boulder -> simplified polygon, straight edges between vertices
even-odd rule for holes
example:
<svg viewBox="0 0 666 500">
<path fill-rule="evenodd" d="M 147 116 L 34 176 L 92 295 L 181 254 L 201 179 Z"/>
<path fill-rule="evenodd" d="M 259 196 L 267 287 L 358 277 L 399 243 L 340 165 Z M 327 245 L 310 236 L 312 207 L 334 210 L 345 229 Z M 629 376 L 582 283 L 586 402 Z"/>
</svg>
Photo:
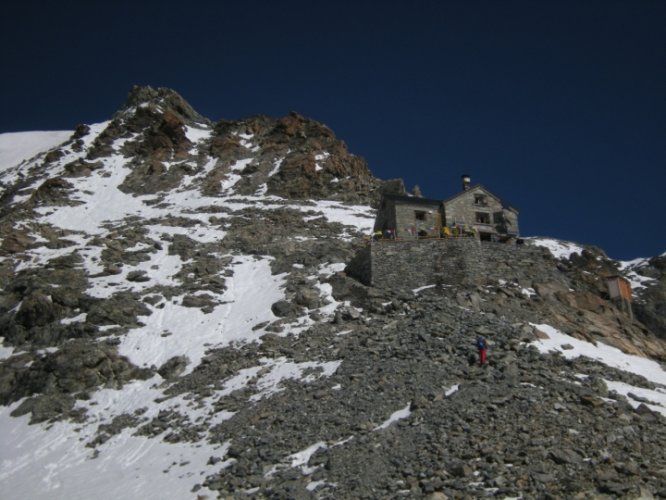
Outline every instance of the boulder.
<svg viewBox="0 0 666 500">
<path fill-rule="evenodd" d="M 278 317 L 289 317 L 298 315 L 301 309 L 299 306 L 291 302 L 284 300 L 280 300 L 272 305 L 271 309 L 274 315 Z"/>
<path fill-rule="evenodd" d="M 27 328 L 31 328 L 35 326 L 43 326 L 55 320 L 57 313 L 51 297 L 39 292 L 35 292 L 23 299 L 14 320 L 19 324 Z"/>
<path fill-rule="evenodd" d="M 160 376 L 167 380 L 170 380 L 177 377 L 182 373 L 183 373 L 190 361 L 187 356 L 175 356 L 166 361 L 157 371 Z"/>
<path fill-rule="evenodd" d="M 314 309 L 320 306 L 320 296 L 319 291 L 311 288 L 302 287 L 297 291 L 294 301 L 295 299 L 296 304 L 303 306 L 309 309 Z"/>
</svg>

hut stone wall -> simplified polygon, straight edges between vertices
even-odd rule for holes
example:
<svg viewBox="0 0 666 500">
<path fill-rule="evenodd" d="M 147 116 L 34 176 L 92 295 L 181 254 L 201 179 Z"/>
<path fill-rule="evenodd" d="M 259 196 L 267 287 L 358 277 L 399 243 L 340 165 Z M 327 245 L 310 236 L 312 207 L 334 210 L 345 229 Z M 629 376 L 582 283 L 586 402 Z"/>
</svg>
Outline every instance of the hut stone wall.
<svg viewBox="0 0 666 500">
<path fill-rule="evenodd" d="M 555 266 L 542 266 L 543 260 L 552 258 L 548 252 L 539 247 L 481 242 L 474 238 L 441 238 L 443 239 L 420 240 L 376 241 L 361 250 L 347 268 L 348 273 L 368 285 L 385 288 L 402 288 L 411 289 L 429 285 L 475 285 L 496 284 L 499 280 L 512 281 L 530 286 L 533 276 L 544 273 L 543 269 L 555 269 Z M 559 280 L 560 277 L 554 275 L 540 277 L 544 280 Z"/>
</svg>

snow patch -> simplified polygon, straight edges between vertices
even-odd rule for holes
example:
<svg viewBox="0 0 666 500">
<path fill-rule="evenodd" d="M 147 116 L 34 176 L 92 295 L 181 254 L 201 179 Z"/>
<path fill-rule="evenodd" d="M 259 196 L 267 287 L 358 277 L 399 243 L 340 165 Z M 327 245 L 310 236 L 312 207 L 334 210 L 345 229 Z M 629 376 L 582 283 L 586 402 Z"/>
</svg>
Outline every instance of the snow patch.
<svg viewBox="0 0 666 500">
<path fill-rule="evenodd" d="M 0 360 L 9 358 L 13 355 L 14 351 L 14 347 L 5 347 L 2 345 L 4 341 L 4 337 L 0 337 Z"/>
<path fill-rule="evenodd" d="M 86 313 L 82 313 L 74 317 L 61 319 L 61 324 L 66 324 L 64 325 L 75 323 L 81 323 L 86 321 L 87 315 Z"/>
<path fill-rule="evenodd" d="M 410 408 L 412 403 L 408 403 L 405 407 L 392 413 L 390 417 L 385 421 L 381 424 L 373 429 L 375 431 L 382 430 L 387 428 L 394 423 L 402 419 L 409 417 L 411 413 Z"/>
<path fill-rule="evenodd" d="M 455 385 L 445 389 L 445 397 L 448 397 L 452 395 L 458 391 L 459 389 L 459 384 L 455 384 Z"/>
<path fill-rule="evenodd" d="M 582 255 L 583 249 L 580 245 L 573 243 L 555 239 L 547 238 L 523 238 L 533 245 L 547 248 L 556 259 L 569 259 L 574 254 Z"/>
<path fill-rule="evenodd" d="M 212 129 L 206 126 L 201 127 L 185 126 L 185 134 L 188 140 L 193 143 L 197 143 L 201 141 L 208 140 L 212 135 Z"/>
<path fill-rule="evenodd" d="M 375 210 L 365 206 L 345 205 L 340 202 L 321 200 L 316 203 L 316 211 L 320 213 L 326 218 L 328 222 L 337 222 L 343 225 L 355 227 L 358 232 L 369 233 L 374 226 L 375 214 Z M 341 235 L 342 239 L 349 239 L 349 236 Z M 306 210 L 307 206 L 301 209 Z"/>
<path fill-rule="evenodd" d="M 626 397 L 629 403 L 633 408 L 637 408 L 641 404 L 646 404 L 651 410 L 666 416 L 666 391 L 663 389 L 652 390 L 633 386 L 622 382 L 604 380 L 609 390 Z M 635 398 L 637 398 L 650 402 L 646 403 Z"/>
<path fill-rule="evenodd" d="M 315 158 L 315 171 L 319 171 L 323 170 L 323 168 L 319 162 L 325 161 L 330 155 L 331 154 L 327 152 L 323 152 L 323 153 L 315 155 L 314 160 Z"/>
<path fill-rule="evenodd" d="M 328 263 L 320 265 L 319 270 L 319 274 L 324 277 L 327 278 L 339 272 L 343 272 L 346 267 L 346 263 Z"/>
<path fill-rule="evenodd" d="M 318 468 L 306 466 L 310 459 L 319 449 L 327 449 L 328 447 L 325 442 L 321 441 L 303 450 L 288 456 L 287 458 L 291 461 L 291 468 L 300 468 L 304 475 L 308 475 L 314 472 Z"/>
<path fill-rule="evenodd" d="M 260 391 L 249 399 L 252 401 L 257 401 L 275 394 L 285 389 L 280 384 L 285 380 L 295 380 L 310 383 L 321 377 L 329 377 L 337 370 L 342 361 L 320 362 L 305 362 L 297 363 L 285 360 L 287 358 L 279 358 L 276 360 L 262 360 L 266 365 L 270 367 L 269 371 L 257 381 L 256 386 Z"/>
<path fill-rule="evenodd" d="M 272 170 L 268 173 L 268 177 L 271 177 L 279 172 L 281 165 L 284 161 L 284 157 L 278 159 L 273 163 L 273 167 Z"/>
<path fill-rule="evenodd" d="M 643 258 L 638 258 L 630 261 L 618 261 L 620 271 L 622 271 L 624 275 L 629 281 L 632 288 L 632 292 L 634 292 L 644 288 L 656 280 L 652 278 L 640 275 L 637 271 L 641 268 L 647 266 L 649 263 L 649 259 Z"/>
<path fill-rule="evenodd" d="M 226 174 L 225 179 L 220 182 L 220 186 L 221 190 L 227 194 L 231 194 L 230 192 L 237 182 L 241 180 L 242 176 L 234 172 L 240 172 L 255 159 L 251 158 L 248 159 L 238 160 L 234 164 L 230 166 L 230 173 Z"/>
</svg>

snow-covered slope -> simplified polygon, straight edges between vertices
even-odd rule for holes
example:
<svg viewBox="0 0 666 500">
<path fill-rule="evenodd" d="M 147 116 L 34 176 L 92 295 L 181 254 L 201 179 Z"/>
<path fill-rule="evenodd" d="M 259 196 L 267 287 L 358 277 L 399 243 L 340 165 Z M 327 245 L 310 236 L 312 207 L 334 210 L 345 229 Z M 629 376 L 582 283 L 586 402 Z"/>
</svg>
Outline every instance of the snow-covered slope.
<svg viewBox="0 0 666 500">
<path fill-rule="evenodd" d="M 249 210 L 268 213 L 290 212 L 304 224 L 302 235 L 287 235 L 286 240 L 306 242 L 308 220 L 340 225 L 335 235 L 343 241 L 370 231 L 375 214 L 368 206 L 355 206 L 333 201 L 290 201 L 274 196 L 241 196 L 235 188 L 243 171 L 257 156 L 259 148 L 251 143 L 252 134 L 237 134 L 248 158 L 234 161 L 220 179 L 220 191 L 214 197 L 200 193 L 201 185 L 220 162 L 192 148 L 189 161 L 166 162 L 168 168 L 189 164 L 194 171 L 173 191 L 135 196 L 121 187 L 134 170 L 123 150 L 129 139 L 118 138 L 85 176 L 67 176 L 68 165 L 85 162 L 113 125 L 112 121 L 89 126 L 80 139 L 63 145 L 59 156 L 44 169 L 40 159 L 27 160 L 69 139 L 71 132 L 3 134 L 0 138 L 2 168 L 20 167 L 4 179 L 14 182 L 19 171 L 40 174 L 34 179 L 67 177 L 67 203 L 41 203 L 35 209 L 37 217 L 16 226 L 34 243 L 17 256 L 4 254 L 0 260 L 19 274 L 36 271 L 65 256 L 76 255 L 80 261 L 76 267 L 87 276 L 86 296 L 103 301 L 126 292 L 151 297 L 155 290 L 172 290 L 167 297 L 148 305 L 142 325 L 128 329 L 113 323 L 98 325 L 100 342 L 114 342 L 120 355 L 136 366 L 153 369 L 181 356 L 186 364 L 180 375 L 191 373 L 210 350 L 257 341 L 265 334 L 267 326 L 279 319 L 270 308 L 285 297 L 285 275 L 271 273 L 271 255 L 249 255 L 218 247 L 227 234 L 229 222 Z M 157 373 L 147 380 L 130 382 L 121 388 L 99 390 L 88 399 L 77 401 L 72 411 L 86 413 L 85 423 L 67 421 L 29 426 L 29 416 L 9 417 L 25 400 L 3 407 L 0 414 L 1 440 L 0 497 L 5 498 L 184 498 L 192 488 L 230 463 L 224 457 L 228 443 L 209 443 L 205 432 L 192 442 L 169 442 L 162 437 L 138 436 L 132 427 L 99 444 L 100 429 L 137 412 L 148 423 L 165 411 L 183 413 L 191 424 L 213 426 L 235 415 L 215 408 L 226 396 L 252 385 L 251 401 L 259 401 L 280 390 L 285 379 L 307 383 L 332 374 L 340 362 L 297 361 L 282 357 L 263 359 L 227 378 L 209 398 L 194 401 L 166 396 L 165 379 Z M 182 288 L 191 258 L 173 253 L 171 246 L 157 243 L 179 237 L 199 247 L 213 258 L 228 261 L 225 276 L 212 287 L 203 285 L 192 291 Z M 310 316 L 316 312 L 320 321 L 332 317 L 337 304 L 323 280 L 344 266 L 344 261 L 323 263 L 309 279 L 323 305 L 283 325 L 281 335 L 297 334 L 314 323 Z M 143 237 L 123 253 L 151 255 L 149 259 L 118 263 L 120 271 L 108 272 L 103 257 L 105 247 L 95 241 L 118 239 L 117 235 L 140 228 Z M 186 136 L 196 147 L 211 141 L 211 130 L 207 124 L 187 125 Z M 87 312 L 76 307 L 58 321 L 65 327 L 90 324 Z M 44 244 L 43 227 L 68 236 L 59 249 Z M 32 198 L 39 183 L 15 196 L 11 204 L 17 208 Z M 29 346 L 3 348 L 3 359 L 13 361 Z M 205 311 L 188 303 L 203 295 L 209 307 Z M 37 356 L 55 355 L 60 349 L 56 346 L 35 351 Z M 121 121 L 146 105 L 126 111 Z M 208 463 L 213 455 L 224 460 Z M 270 174 L 276 175 L 280 160 Z M 203 487 L 198 493 L 212 493 Z"/>
<path fill-rule="evenodd" d="M 0 172 L 8 168 L 18 165 L 18 164 L 63 143 L 72 135 L 72 131 L 38 131 L 36 132 L 26 132 L 6 133 L 0 134 Z"/>
</svg>

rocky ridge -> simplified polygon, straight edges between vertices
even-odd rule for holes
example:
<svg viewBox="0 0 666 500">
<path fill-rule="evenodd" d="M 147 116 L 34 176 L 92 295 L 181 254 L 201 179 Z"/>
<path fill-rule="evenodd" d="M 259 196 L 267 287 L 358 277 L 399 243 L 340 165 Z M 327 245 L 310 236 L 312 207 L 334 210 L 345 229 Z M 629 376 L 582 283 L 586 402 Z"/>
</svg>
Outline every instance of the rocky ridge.
<svg viewBox="0 0 666 500">
<path fill-rule="evenodd" d="M 194 494 L 262 498 L 539 497 L 666 496 L 666 461 L 663 456 L 664 420 L 648 398 L 609 390 L 610 381 L 656 390 L 655 382 L 587 359 L 540 353 L 534 345 L 544 333 L 533 325 L 547 323 L 590 343 L 605 342 L 628 352 L 664 361 L 664 255 L 624 269 L 592 246 L 561 260 L 545 251 L 529 271 L 486 286 L 426 288 L 421 291 L 367 288 L 343 273 L 373 223 L 373 205 L 382 190 L 396 185 L 375 179 L 361 159 L 352 155 L 327 127 L 296 114 L 279 119 L 264 117 L 211 123 L 171 90 L 136 87 L 121 110 L 107 123 L 78 127 L 68 142 L 30 161 L 2 171 L 0 226 L 0 327 L 8 353 L 0 363 L 0 401 L 17 417 L 28 414 L 34 426 L 62 420 L 86 428 L 80 438 L 98 457 L 115 438 L 126 433 L 170 443 L 208 443 L 218 450 L 192 485 Z M 616 272 L 635 273 L 647 279 L 631 320 L 606 299 L 603 278 Z M 153 396 L 136 406 L 109 407 L 102 416 L 94 411 L 101 393 L 140 389 Z M 490 364 L 477 366 L 473 342 L 478 333 L 490 339 Z M 209 327 L 207 340 L 177 353 L 179 342 Z M 196 314 L 197 326 L 177 324 L 178 315 Z M 233 307 L 244 300 L 257 307 L 254 314 Z M 276 294 L 265 306 L 260 291 L 273 287 Z"/>
</svg>

